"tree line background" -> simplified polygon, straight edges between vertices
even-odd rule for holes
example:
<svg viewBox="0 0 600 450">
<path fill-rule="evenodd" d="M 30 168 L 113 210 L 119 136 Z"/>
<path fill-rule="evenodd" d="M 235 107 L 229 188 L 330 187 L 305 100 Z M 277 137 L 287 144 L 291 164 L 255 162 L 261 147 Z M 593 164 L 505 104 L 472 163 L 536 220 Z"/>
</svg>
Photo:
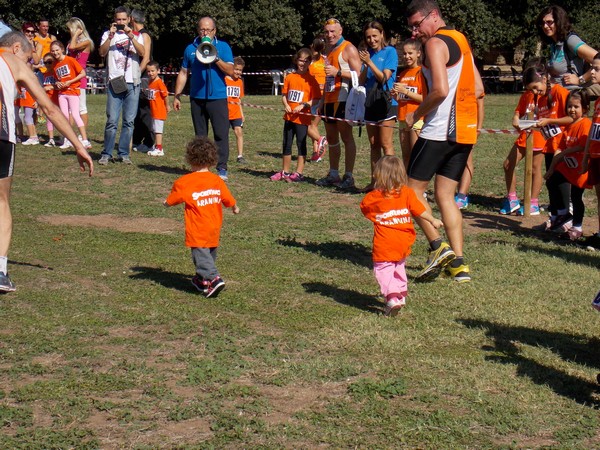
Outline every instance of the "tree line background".
<svg viewBox="0 0 600 450">
<path fill-rule="evenodd" d="M 196 34 L 196 23 L 201 16 L 210 15 L 217 20 L 218 36 L 230 43 L 235 55 L 289 54 L 302 46 L 308 46 L 321 29 L 323 21 L 330 17 L 337 17 L 343 25 L 345 37 L 356 43 L 360 42 L 362 25 L 373 19 L 380 20 L 389 32 L 398 33 L 402 39 L 410 37 L 403 11 L 409 0 L 384 1 L 380 0 L 309 0 L 300 1 L 284 0 L 146 0 L 124 3 L 129 7 L 144 10 L 147 18 L 147 28 L 155 39 L 154 58 L 163 64 L 170 62 L 178 66 L 185 47 Z M 540 10 L 550 4 L 542 0 L 439 0 L 443 14 L 449 23 L 467 35 L 477 58 L 482 58 L 490 52 L 502 52 L 508 64 L 512 64 L 512 54 L 518 46 L 532 55 L 538 42 L 535 21 Z M 49 19 L 52 33 L 64 42 L 69 37 L 64 25 L 71 16 L 82 18 L 96 44 L 112 20 L 114 8 L 123 3 L 109 0 L 98 0 L 93 3 L 86 0 L 0 0 L 0 12 L 5 22 L 18 29 L 25 20 L 36 22 L 41 16 Z M 568 11 L 577 32 L 592 47 L 600 50 L 600 11 L 597 0 L 566 0 L 555 2 Z M 99 62 L 97 54 L 92 57 L 91 62 Z"/>
</svg>

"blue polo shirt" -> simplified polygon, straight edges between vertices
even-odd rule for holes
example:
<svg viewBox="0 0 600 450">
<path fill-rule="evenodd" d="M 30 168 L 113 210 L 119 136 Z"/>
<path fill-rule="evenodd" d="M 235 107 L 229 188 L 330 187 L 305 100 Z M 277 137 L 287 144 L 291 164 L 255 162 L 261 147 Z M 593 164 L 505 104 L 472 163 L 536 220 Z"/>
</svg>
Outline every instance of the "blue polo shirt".
<svg viewBox="0 0 600 450">
<path fill-rule="evenodd" d="M 185 50 L 181 67 L 191 72 L 190 83 L 190 97 L 198 99 L 207 100 L 226 99 L 227 95 L 225 79 L 225 74 L 217 67 L 216 63 L 206 64 L 200 62 L 196 57 L 196 48 L 200 44 L 201 38 L 197 37 Z M 216 47 L 218 56 L 223 61 L 229 63 L 233 63 L 233 54 L 230 47 L 227 43 L 220 41 L 215 37 L 211 43 Z"/>
<path fill-rule="evenodd" d="M 391 46 L 387 46 L 376 52 L 370 48 L 368 49 L 371 59 L 379 70 L 383 72 L 386 68 L 392 71 L 390 78 L 386 82 L 388 91 L 392 89 L 398 65 L 398 57 L 396 49 Z M 365 86 L 367 92 L 368 91 L 377 84 L 377 80 L 372 70 L 368 67 Z M 396 100 L 392 98 L 392 105 L 396 107 L 397 103 Z"/>
</svg>

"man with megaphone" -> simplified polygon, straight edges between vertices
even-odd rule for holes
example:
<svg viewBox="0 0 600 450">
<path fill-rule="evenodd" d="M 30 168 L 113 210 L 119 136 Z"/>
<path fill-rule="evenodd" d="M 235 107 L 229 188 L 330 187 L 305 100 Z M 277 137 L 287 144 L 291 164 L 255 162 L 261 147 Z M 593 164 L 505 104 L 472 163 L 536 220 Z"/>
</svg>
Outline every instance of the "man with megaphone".
<svg viewBox="0 0 600 450">
<path fill-rule="evenodd" d="M 217 173 L 222 179 L 227 180 L 227 163 L 229 155 L 229 125 L 226 84 L 225 79 L 226 75 L 233 76 L 233 52 L 228 44 L 216 38 L 216 21 L 210 17 L 202 17 L 198 23 L 198 36 L 185 50 L 181 68 L 178 74 L 175 86 L 175 99 L 172 107 L 178 112 L 181 108 L 180 98 L 191 70 L 190 89 L 190 100 L 192 119 L 196 136 L 208 136 L 208 122 L 211 122 L 218 153 Z"/>
</svg>

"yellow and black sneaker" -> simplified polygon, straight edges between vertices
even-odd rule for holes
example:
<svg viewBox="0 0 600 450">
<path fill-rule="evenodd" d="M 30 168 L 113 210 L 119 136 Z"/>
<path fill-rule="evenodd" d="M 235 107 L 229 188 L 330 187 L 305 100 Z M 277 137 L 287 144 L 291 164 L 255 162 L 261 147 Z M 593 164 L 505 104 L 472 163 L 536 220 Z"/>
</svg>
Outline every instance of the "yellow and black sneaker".
<svg viewBox="0 0 600 450">
<path fill-rule="evenodd" d="M 435 250 L 430 251 L 428 259 L 425 266 L 417 276 L 416 281 L 429 281 L 434 279 L 440 274 L 442 269 L 454 260 L 456 256 L 454 252 L 448 243 L 442 242 L 439 247 Z"/>
<path fill-rule="evenodd" d="M 471 282 L 471 277 L 469 274 L 470 270 L 468 265 L 462 264 L 455 268 L 448 265 L 445 269 L 445 274 L 456 282 L 460 283 Z"/>
</svg>

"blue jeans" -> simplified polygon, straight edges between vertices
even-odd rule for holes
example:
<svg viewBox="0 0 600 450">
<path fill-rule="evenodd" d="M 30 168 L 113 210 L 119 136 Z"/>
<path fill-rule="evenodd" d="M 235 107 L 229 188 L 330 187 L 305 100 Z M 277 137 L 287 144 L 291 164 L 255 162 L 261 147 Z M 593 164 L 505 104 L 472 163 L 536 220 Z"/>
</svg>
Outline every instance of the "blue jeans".
<svg viewBox="0 0 600 450">
<path fill-rule="evenodd" d="M 120 94 L 115 94 L 109 84 L 108 87 L 106 112 L 107 118 L 104 135 L 104 148 L 101 155 L 106 155 L 112 157 L 113 150 L 115 145 L 118 123 L 122 110 L 123 114 L 121 133 L 119 140 L 117 153 L 119 157 L 129 156 L 129 150 L 133 132 L 134 121 L 136 116 L 138 105 L 140 89 L 140 85 L 134 86 L 133 83 L 127 83 L 129 89 L 125 92 Z"/>
</svg>

